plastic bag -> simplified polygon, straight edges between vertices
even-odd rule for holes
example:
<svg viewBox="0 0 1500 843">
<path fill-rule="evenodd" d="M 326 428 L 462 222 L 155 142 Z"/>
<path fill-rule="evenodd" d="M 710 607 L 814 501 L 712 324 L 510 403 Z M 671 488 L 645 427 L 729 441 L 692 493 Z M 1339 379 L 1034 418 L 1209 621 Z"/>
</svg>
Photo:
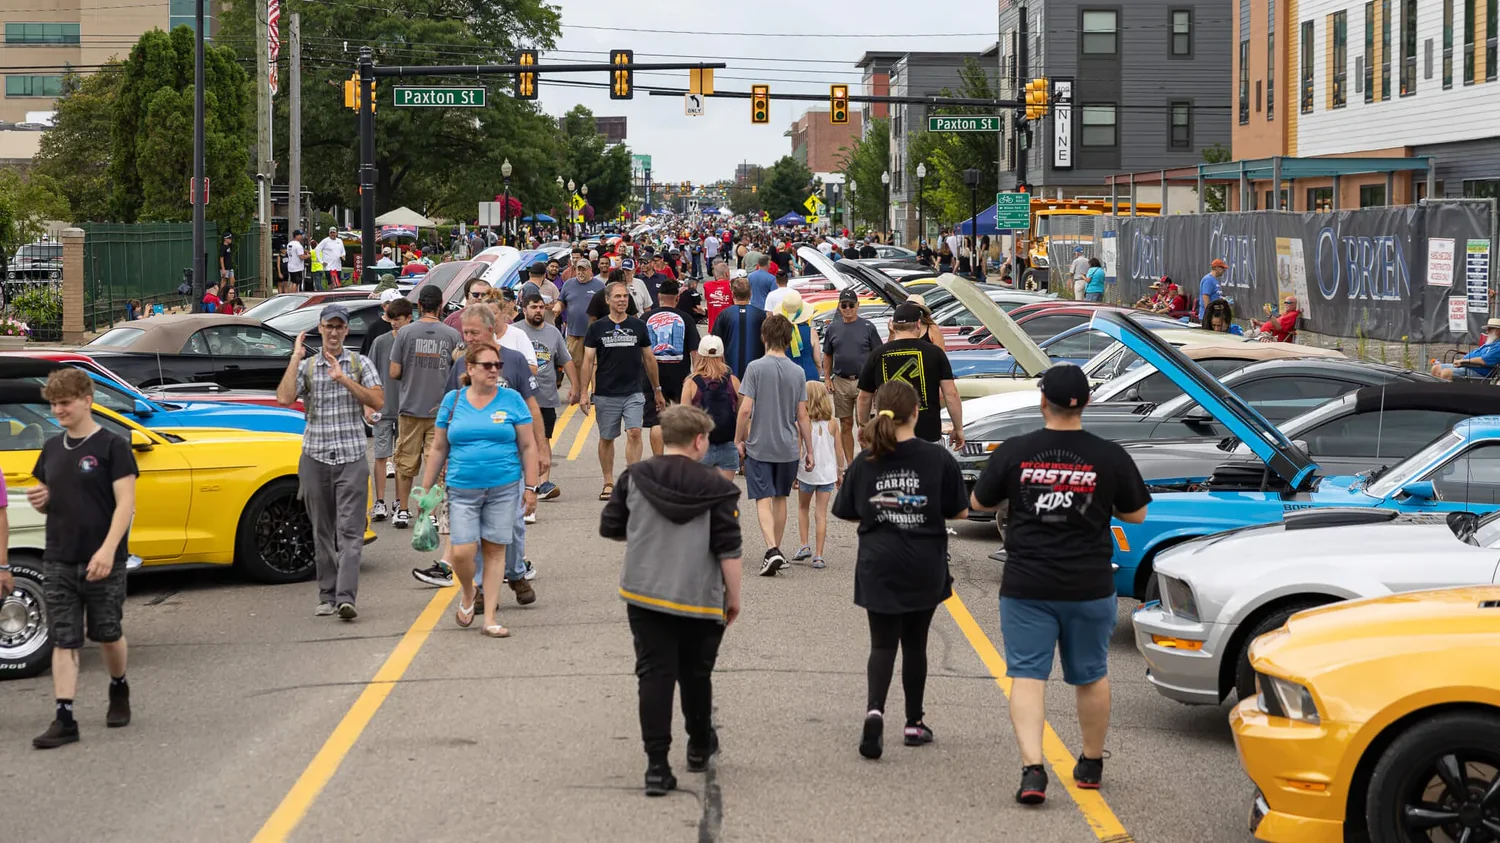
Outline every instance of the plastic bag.
<svg viewBox="0 0 1500 843">
<path fill-rule="evenodd" d="M 444 499 L 444 489 L 441 483 L 428 490 L 424 490 L 420 487 L 412 488 L 411 499 L 417 509 L 413 524 L 411 545 L 414 550 L 425 553 L 437 550 L 440 543 L 436 525 L 432 515 Z"/>
</svg>

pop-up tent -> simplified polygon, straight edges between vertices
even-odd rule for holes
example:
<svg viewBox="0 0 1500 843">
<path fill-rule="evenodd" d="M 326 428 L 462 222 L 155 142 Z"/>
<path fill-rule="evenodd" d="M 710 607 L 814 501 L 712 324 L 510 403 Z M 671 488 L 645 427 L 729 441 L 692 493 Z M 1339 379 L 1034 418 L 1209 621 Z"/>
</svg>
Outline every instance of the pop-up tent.
<svg viewBox="0 0 1500 843">
<path fill-rule="evenodd" d="M 803 225 L 807 222 L 804 217 L 793 212 L 791 212 L 775 220 L 775 225 L 782 226 Z"/>
<path fill-rule="evenodd" d="M 540 213 L 533 216 L 526 216 L 521 219 L 522 222 L 536 222 L 548 224 L 556 223 L 557 219 L 545 213 Z"/>
<path fill-rule="evenodd" d="M 1011 233 L 1011 229 L 997 229 L 997 205 L 992 205 L 977 215 L 978 235 L 995 235 L 1003 233 Z M 957 224 L 956 229 L 958 234 L 963 235 L 973 234 L 973 220 L 965 220 Z"/>
<path fill-rule="evenodd" d="M 429 228 L 434 227 L 435 223 L 419 213 L 412 210 L 407 207 L 403 206 L 376 217 L 376 226 L 401 226 L 419 228 Z"/>
</svg>

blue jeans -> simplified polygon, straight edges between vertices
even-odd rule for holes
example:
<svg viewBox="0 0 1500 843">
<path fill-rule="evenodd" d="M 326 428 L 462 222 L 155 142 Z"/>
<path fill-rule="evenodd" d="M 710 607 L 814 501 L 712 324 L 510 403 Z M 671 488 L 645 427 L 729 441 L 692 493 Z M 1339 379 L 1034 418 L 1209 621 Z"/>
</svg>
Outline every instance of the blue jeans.
<svg viewBox="0 0 1500 843">
<path fill-rule="evenodd" d="M 524 516 L 524 479 L 514 487 L 517 492 L 517 504 L 515 508 L 515 522 L 512 528 L 511 540 L 506 546 L 505 580 L 518 581 L 525 576 L 525 548 L 526 526 Z M 484 561 L 482 552 L 475 552 L 475 582 L 482 582 Z"/>
<path fill-rule="evenodd" d="M 1088 302 L 1103 302 L 1103 292 L 1092 293 L 1086 292 L 1084 295 L 1084 300 Z"/>
</svg>

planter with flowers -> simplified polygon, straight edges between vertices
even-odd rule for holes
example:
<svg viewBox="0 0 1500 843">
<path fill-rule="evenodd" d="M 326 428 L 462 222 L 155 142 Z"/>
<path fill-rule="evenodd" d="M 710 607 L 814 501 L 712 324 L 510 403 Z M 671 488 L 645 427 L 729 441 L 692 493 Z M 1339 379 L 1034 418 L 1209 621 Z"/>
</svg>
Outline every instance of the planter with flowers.
<svg viewBox="0 0 1500 843">
<path fill-rule="evenodd" d="M 0 350 L 18 350 L 23 349 L 30 334 L 30 329 L 26 323 L 6 317 L 0 317 Z"/>
</svg>

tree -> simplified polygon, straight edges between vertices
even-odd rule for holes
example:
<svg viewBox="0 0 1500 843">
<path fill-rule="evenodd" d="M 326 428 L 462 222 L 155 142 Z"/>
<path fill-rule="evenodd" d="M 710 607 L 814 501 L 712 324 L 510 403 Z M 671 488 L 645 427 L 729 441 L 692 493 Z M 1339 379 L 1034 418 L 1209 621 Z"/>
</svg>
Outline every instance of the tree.
<svg viewBox="0 0 1500 843">
<path fill-rule="evenodd" d="M 808 196 L 816 187 L 812 173 L 805 164 L 790 156 L 784 156 L 763 172 L 758 197 L 762 207 L 774 220 L 790 212 L 805 214 L 803 204 Z"/>
<path fill-rule="evenodd" d="M 39 154 L 34 161 L 33 173 L 52 179 L 71 207 L 71 222 L 109 220 L 109 201 L 112 190 L 108 176 L 114 103 L 121 77 L 119 62 L 110 62 L 100 71 L 86 76 L 70 73 L 64 78 L 62 95 L 56 102 L 52 129 L 42 135 Z"/>
<path fill-rule="evenodd" d="M 1227 187 L 1223 185 L 1205 187 L 1204 200 L 1205 211 L 1212 213 L 1221 213 L 1227 211 Z M 1204 149 L 1202 157 L 1205 163 L 1223 163 L 1232 160 L 1231 150 L 1219 143 L 1215 143 Z"/>
<path fill-rule="evenodd" d="M 855 140 L 852 146 L 842 150 L 838 164 L 845 176 L 845 194 L 853 219 L 868 221 L 884 220 L 886 213 L 886 194 L 880 176 L 889 169 L 890 141 L 890 122 L 888 118 L 873 119 L 863 137 Z"/>
<path fill-rule="evenodd" d="M 577 186 L 587 185 L 589 191 L 587 200 L 595 209 L 599 219 L 613 218 L 621 205 L 628 203 L 632 188 L 630 149 L 623 144 L 608 146 L 597 130 L 593 111 L 578 104 L 561 119 L 561 169 L 564 178 L 573 180 Z"/>
<path fill-rule="evenodd" d="M 922 133 L 918 134 L 908 148 L 907 176 L 914 179 L 917 164 L 924 163 L 928 173 L 924 195 L 924 206 L 936 212 L 937 218 L 947 220 L 968 220 L 975 194 L 962 179 L 966 169 L 977 169 L 980 174 L 977 209 L 986 208 L 998 190 L 997 144 L 994 135 L 982 132 Z M 960 86 L 956 93 L 947 88 L 941 92 L 941 96 L 983 99 L 995 99 L 997 94 L 988 71 L 971 57 L 960 71 Z M 943 114 L 993 115 L 994 108 L 953 106 L 941 109 Z"/>
<path fill-rule="evenodd" d="M 21 245 L 36 241 L 46 234 L 51 222 L 72 222 L 72 211 L 57 182 L 49 176 L 34 171 L 24 176 L 18 170 L 0 170 L 0 244 L 8 252 Z"/>
<path fill-rule="evenodd" d="M 758 217 L 763 209 L 758 190 L 748 186 L 743 187 L 729 187 L 728 192 L 728 199 L 730 210 L 736 214 Z"/>
</svg>

